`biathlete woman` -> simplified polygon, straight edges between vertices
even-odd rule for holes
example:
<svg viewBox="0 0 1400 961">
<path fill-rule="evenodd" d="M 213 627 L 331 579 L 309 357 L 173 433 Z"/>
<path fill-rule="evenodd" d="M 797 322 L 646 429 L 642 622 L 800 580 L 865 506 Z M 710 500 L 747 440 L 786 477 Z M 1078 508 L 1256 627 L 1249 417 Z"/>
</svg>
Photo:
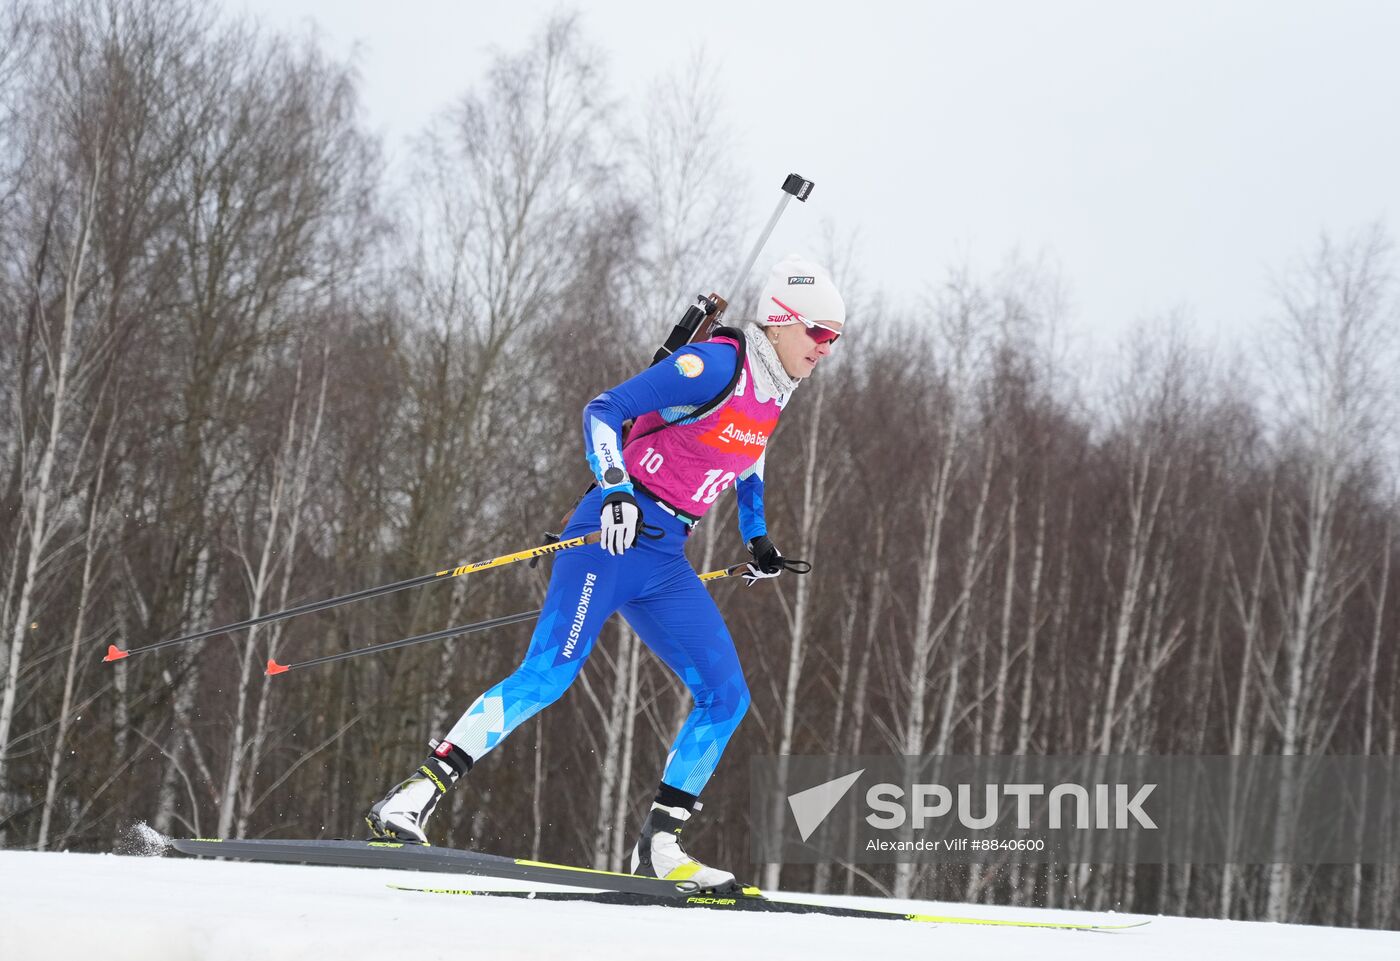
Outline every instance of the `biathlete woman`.
<svg viewBox="0 0 1400 961">
<path fill-rule="evenodd" d="M 728 486 L 737 487 L 739 532 L 754 559 L 744 577 L 750 582 L 782 573 L 784 561 L 768 535 L 764 512 L 764 461 L 767 442 L 795 388 L 831 352 L 845 322 L 844 303 L 824 269 L 794 255 L 776 265 L 767 280 L 753 322 L 741 330 L 719 326 L 709 341 L 693 344 L 594 399 L 583 410 L 586 456 L 598 483 L 579 503 L 561 537 L 568 539 L 601 528 L 600 550 L 587 545 L 556 554 L 547 594 L 525 657 L 516 670 L 477 698 L 419 767 L 372 807 L 366 819 L 375 837 L 426 843 L 425 823 L 442 795 L 518 726 L 562 695 L 581 670 L 606 619 L 619 610 L 647 646 L 685 683 L 695 704 L 669 751 L 661 781 L 631 857 L 631 872 L 673 880 L 692 880 L 704 890 L 733 887 L 734 874 L 704 865 L 685 853 L 679 837 L 751 700 L 734 644 L 716 606 L 683 552 L 688 533 Z M 619 439 L 626 419 L 636 419 L 625 447 Z"/>
</svg>

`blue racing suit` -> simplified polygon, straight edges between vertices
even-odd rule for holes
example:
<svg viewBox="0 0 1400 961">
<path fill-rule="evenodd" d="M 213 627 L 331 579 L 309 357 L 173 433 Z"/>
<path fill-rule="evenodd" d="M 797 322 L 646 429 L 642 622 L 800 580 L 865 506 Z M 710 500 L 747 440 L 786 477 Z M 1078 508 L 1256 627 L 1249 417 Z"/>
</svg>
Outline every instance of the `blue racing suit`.
<svg viewBox="0 0 1400 961">
<path fill-rule="evenodd" d="M 515 671 L 476 698 L 445 738 L 476 761 L 505 739 L 515 728 L 562 695 L 579 674 L 606 619 L 619 610 L 641 639 L 687 686 L 695 704 L 668 754 L 662 782 L 694 796 L 701 792 L 748 707 L 750 696 L 732 639 L 711 596 L 683 553 L 689 527 L 639 490 L 634 493 L 646 524 L 661 531 L 660 538 L 638 536 L 635 546 L 615 557 L 593 543 L 554 554 L 552 575 L 542 609 L 523 661 Z M 617 441 L 623 421 L 659 409 L 672 421 L 712 399 L 728 385 L 737 363 L 733 347 L 720 344 L 697 344 L 678 353 L 694 352 L 705 361 L 702 376 L 684 376 L 673 363 L 660 363 L 594 399 L 584 410 L 585 445 L 594 471 L 600 470 L 596 444 L 612 443 L 611 458 L 621 460 Z M 741 534 L 745 541 L 766 532 L 762 502 L 762 460 L 751 473 L 737 480 Z M 561 537 L 567 539 L 598 530 L 604 490 L 598 486 L 581 499 Z"/>
</svg>

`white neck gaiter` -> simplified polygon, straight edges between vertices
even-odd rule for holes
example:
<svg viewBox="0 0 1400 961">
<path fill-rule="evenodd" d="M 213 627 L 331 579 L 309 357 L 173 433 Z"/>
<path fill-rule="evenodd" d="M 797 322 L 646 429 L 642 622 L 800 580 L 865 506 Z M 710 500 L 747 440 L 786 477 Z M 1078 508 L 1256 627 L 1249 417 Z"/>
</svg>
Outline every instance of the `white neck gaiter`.
<svg viewBox="0 0 1400 961">
<path fill-rule="evenodd" d="M 747 354 L 751 361 L 750 367 L 754 376 L 756 389 L 762 394 L 779 399 L 783 405 L 801 381 L 788 375 L 773 345 L 767 337 L 764 328 L 750 323 L 744 329 L 747 346 Z"/>
</svg>

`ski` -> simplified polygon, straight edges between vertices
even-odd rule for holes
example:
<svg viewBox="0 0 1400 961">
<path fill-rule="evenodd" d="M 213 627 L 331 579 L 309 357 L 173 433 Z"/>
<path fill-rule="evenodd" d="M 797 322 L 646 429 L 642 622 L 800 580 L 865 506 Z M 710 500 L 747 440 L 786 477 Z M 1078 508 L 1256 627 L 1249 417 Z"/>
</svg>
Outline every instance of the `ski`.
<svg viewBox="0 0 1400 961">
<path fill-rule="evenodd" d="M 769 913 L 802 914 L 930 923 L 1042 928 L 1108 932 L 1144 926 L 1148 921 L 1114 924 L 1020 921 L 900 913 L 858 908 L 846 908 L 767 898 L 755 888 L 745 888 L 741 896 L 700 892 L 693 882 L 673 882 L 627 874 L 433 846 L 386 841 L 333 840 L 172 839 L 174 849 L 186 855 L 254 861 L 409 870 L 460 874 L 595 889 L 591 891 L 565 892 L 506 891 L 389 885 L 392 889 L 426 893 L 639 906 L 657 906 Z"/>
<path fill-rule="evenodd" d="M 203 839 L 172 839 L 171 844 L 180 853 L 194 856 L 230 858 L 240 860 L 456 873 L 567 886 L 605 889 L 614 892 L 670 898 L 699 893 L 698 885 L 689 881 L 673 881 L 507 857 L 457 849 L 387 841 L 337 840 Z"/>
<path fill-rule="evenodd" d="M 735 896 L 691 895 L 678 897 L 649 895 L 618 891 L 596 892 L 540 892 L 418 887 L 390 883 L 388 887 L 395 890 L 424 893 L 561 902 L 576 902 L 631 906 L 653 906 L 786 914 L 804 914 L 877 920 L 1004 927 L 1040 928 L 1097 932 L 1113 932 L 1145 926 L 1151 922 L 1145 920 L 1115 924 L 1027 921 L 916 914 L 812 904 L 771 898 L 756 894 Z"/>
</svg>

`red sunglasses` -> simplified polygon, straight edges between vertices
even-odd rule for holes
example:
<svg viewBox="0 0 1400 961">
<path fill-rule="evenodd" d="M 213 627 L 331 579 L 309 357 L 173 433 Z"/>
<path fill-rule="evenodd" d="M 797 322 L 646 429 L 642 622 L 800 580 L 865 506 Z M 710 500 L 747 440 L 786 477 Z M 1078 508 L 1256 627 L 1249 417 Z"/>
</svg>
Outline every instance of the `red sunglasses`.
<svg viewBox="0 0 1400 961">
<path fill-rule="evenodd" d="M 816 322 L 810 321 L 774 297 L 770 297 L 772 301 L 785 311 L 787 315 L 770 315 L 769 320 L 778 321 L 796 319 L 803 325 L 806 333 L 817 344 L 834 344 L 841 336 L 841 332 Z"/>
</svg>

